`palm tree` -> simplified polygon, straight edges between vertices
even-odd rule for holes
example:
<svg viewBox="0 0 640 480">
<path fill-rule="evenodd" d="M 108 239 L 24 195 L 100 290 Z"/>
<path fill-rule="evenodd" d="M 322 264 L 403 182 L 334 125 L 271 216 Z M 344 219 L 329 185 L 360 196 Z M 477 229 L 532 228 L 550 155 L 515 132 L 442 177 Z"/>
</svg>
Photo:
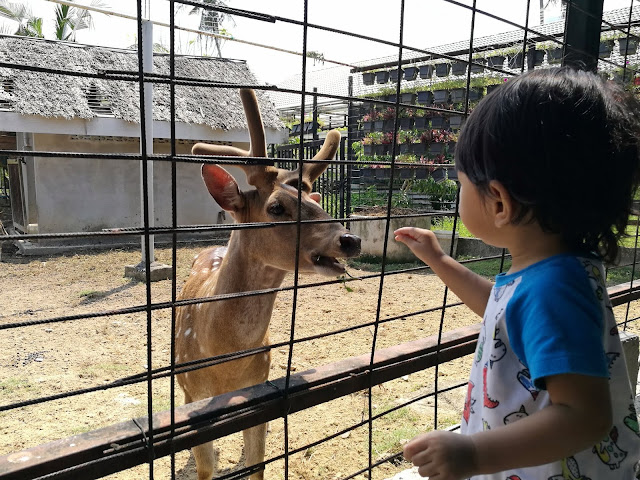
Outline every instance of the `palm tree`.
<svg viewBox="0 0 640 480">
<path fill-rule="evenodd" d="M 57 4 L 55 11 L 55 35 L 56 39 L 61 40 L 76 41 L 76 31 L 93 27 L 93 19 L 89 10 L 62 4 Z M 90 6 L 94 7 L 103 8 L 107 7 L 99 0 L 92 0 Z"/>
<path fill-rule="evenodd" d="M 65 40 L 75 42 L 76 32 L 80 30 L 93 27 L 93 19 L 89 10 L 84 9 L 67 5 L 57 4 L 55 11 L 55 38 L 59 40 Z M 43 19 L 39 17 L 35 17 L 26 3 L 11 2 L 7 0 L 0 0 L 0 15 L 15 21 L 18 23 L 18 28 L 14 35 L 28 36 L 44 38 L 42 27 L 43 23 Z M 104 8 L 106 6 L 99 0 L 92 0 L 91 6 Z"/>
<path fill-rule="evenodd" d="M 18 29 L 12 34 L 17 35 L 44 38 L 42 30 L 42 18 L 35 16 L 27 5 L 22 3 L 11 2 L 7 0 L 0 0 L 0 16 L 2 16 L 18 23 Z M 7 31 L 5 26 L 2 31 Z"/>
<path fill-rule="evenodd" d="M 233 19 L 229 14 L 211 10 L 205 9 L 201 7 L 194 7 L 189 11 L 189 15 L 195 15 L 200 14 L 200 19 L 199 30 L 216 34 L 225 33 L 225 29 L 220 26 L 225 21 L 231 21 L 235 25 Z M 198 37 L 200 42 L 204 44 L 204 52 L 208 51 L 212 41 L 215 43 L 218 57 L 222 58 L 222 43 L 220 38 L 200 35 Z M 204 3 L 214 6 L 225 7 L 228 6 L 224 0 L 203 0 Z M 184 6 L 180 6 L 177 10 L 181 10 Z"/>
</svg>

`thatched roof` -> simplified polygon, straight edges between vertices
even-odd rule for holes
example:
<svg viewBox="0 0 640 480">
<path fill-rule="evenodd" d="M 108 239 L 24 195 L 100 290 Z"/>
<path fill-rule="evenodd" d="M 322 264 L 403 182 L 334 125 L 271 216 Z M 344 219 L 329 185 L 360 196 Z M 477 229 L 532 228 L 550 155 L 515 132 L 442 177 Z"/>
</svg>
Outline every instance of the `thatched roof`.
<svg viewBox="0 0 640 480">
<path fill-rule="evenodd" d="M 139 122 L 139 86 L 137 81 L 109 80 L 28 71 L 11 68 L 0 68 L 0 109 L 9 110 L 20 114 L 47 117 L 90 119 L 99 116 L 108 116 L 130 122 Z M 96 73 L 107 71 L 138 72 L 137 51 L 106 48 L 23 37 L 0 36 L 0 61 L 13 64 L 34 66 L 74 72 Z M 240 97 L 236 89 L 186 86 L 176 86 L 175 117 L 177 122 L 206 125 L 218 130 L 247 129 Z M 186 56 L 175 56 L 175 76 L 242 84 L 256 84 L 256 80 L 244 61 Z M 154 120 L 170 121 L 170 98 L 168 85 L 154 84 Z M 284 127 L 267 95 L 257 90 L 265 128 L 280 129 Z M 169 75 L 169 55 L 154 53 L 154 73 Z"/>
</svg>

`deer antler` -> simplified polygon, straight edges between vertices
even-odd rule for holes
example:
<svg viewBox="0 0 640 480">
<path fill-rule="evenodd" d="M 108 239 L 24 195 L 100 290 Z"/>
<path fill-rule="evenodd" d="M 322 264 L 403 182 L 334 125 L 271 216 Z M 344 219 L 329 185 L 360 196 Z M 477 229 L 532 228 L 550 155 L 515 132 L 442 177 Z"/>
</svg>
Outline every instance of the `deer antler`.
<svg viewBox="0 0 640 480">
<path fill-rule="evenodd" d="M 192 153 L 196 155 L 237 156 L 266 157 L 266 147 L 264 127 L 255 93 L 252 89 L 240 89 L 240 94 L 250 134 L 250 151 L 231 146 L 197 143 L 192 148 Z M 246 172 L 248 183 L 255 186 L 263 185 L 272 181 L 272 176 L 277 174 L 277 168 L 263 165 L 237 165 Z M 335 130 L 328 132 L 321 150 L 313 157 L 313 160 L 331 160 L 335 156 L 340 140 L 340 133 Z M 328 166 L 328 161 L 318 163 L 311 163 L 303 165 L 303 173 L 311 182 L 315 181 Z"/>
<path fill-rule="evenodd" d="M 332 160 L 336 154 L 341 138 L 340 133 L 336 130 L 330 130 L 327 134 L 322 147 L 313 158 L 313 160 Z M 315 163 L 307 163 L 303 165 L 303 175 L 307 176 L 312 183 L 317 179 L 328 166 L 329 162 L 321 162 Z"/>
<path fill-rule="evenodd" d="M 234 156 L 266 157 L 266 148 L 264 128 L 262 121 L 258 103 L 254 91 L 250 89 L 241 89 L 240 94 L 249 130 L 250 138 L 250 150 L 246 150 L 235 147 L 222 145 L 214 145 L 202 143 L 195 144 L 192 148 L 192 154 L 199 155 Z M 252 185 L 257 186 L 264 183 L 268 176 L 266 172 L 272 172 L 277 175 L 277 168 L 263 165 L 237 165 L 246 172 L 248 183 Z"/>
</svg>

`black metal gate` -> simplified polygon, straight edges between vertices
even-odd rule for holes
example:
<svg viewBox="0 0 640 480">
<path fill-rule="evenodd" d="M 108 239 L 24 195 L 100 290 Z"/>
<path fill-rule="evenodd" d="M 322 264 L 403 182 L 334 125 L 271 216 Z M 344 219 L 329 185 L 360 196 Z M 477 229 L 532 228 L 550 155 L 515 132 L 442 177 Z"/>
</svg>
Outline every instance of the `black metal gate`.
<svg viewBox="0 0 640 480">
<path fill-rule="evenodd" d="M 346 218 L 350 212 L 350 207 L 351 186 L 349 180 L 352 176 L 351 165 L 343 162 L 347 159 L 347 138 L 342 136 L 336 157 L 341 163 L 331 163 L 313 185 L 313 190 L 318 192 L 322 195 L 321 206 L 333 217 L 339 219 Z M 271 146 L 272 158 L 281 159 L 277 163 L 277 167 L 293 169 L 297 167 L 301 149 L 303 159 L 311 159 L 321 149 L 324 139 L 306 141 L 302 144 L 275 145 Z M 292 161 L 285 160 L 290 158 Z"/>
</svg>

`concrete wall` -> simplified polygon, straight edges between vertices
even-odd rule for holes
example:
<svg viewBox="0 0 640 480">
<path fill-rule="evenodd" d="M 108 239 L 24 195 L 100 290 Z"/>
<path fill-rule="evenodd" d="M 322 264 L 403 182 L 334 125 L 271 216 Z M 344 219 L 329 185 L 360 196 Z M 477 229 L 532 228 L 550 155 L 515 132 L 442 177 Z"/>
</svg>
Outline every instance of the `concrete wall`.
<svg viewBox="0 0 640 480">
<path fill-rule="evenodd" d="M 80 232 L 99 231 L 106 228 L 137 227 L 141 225 L 140 174 L 140 162 L 133 160 L 50 158 L 35 158 L 35 181 L 38 222 L 38 233 Z M 218 222 L 220 209 L 206 190 L 200 174 L 200 164 L 177 163 L 177 217 L 179 225 L 214 224 Z M 102 137 L 99 141 L 65 135 L 39 134 L 34 136 L 35 150 L 95 153 L 139 153 L 138 139 Z M 171 162 L 157 161 L 154 166 L 155 226 L 171 226 Z M 236 178 L 243 190 L 249 188 L 243 172 L 234 166 L 229 169 Z M 159 142 L 154 147 L 154 153 L 169 153 L 170 147 L 168 142 Z M 177 147 L 178 154 L 190 153 L 192 142 L 181 142 Z M 248 149 L 247 144 L 240 143 L 234 145 Z M 66 239 L 61 239 L 62 243 L 73 243 Z M 85 239 L 75 243 L 90 243 Z"/>
</svg>

